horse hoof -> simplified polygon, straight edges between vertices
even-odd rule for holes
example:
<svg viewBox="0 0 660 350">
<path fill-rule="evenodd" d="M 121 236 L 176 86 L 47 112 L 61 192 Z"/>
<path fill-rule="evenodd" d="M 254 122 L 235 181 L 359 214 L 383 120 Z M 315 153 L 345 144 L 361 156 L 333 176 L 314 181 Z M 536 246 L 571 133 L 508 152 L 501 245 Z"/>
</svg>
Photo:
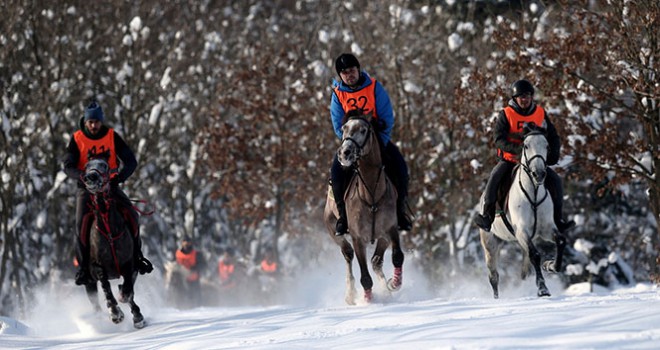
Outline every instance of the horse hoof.
<svg viewBox="0 0 660 350">
<path fill-rule="evenodd" d="M 141 329 L 145 327 L 146 325 L 146 321 L 145 321 L 143 316 L 141 315 L 138 316 L 133 318 L 134 328 L 139 329 Z"/>
<path fill-rule="evenodd" d="M 540 289 L 538 292 L 538 297 L 549 297 L 551 296 L 550 292 L 546 289 Z"/>
<path fill-rule="evenodd" d="M 401 287 L 402 284 L 400 280 L 396 278 L 391 278 L 388 280 L 387 287 L 389 291 L 398 291 Z"/>
</svg>

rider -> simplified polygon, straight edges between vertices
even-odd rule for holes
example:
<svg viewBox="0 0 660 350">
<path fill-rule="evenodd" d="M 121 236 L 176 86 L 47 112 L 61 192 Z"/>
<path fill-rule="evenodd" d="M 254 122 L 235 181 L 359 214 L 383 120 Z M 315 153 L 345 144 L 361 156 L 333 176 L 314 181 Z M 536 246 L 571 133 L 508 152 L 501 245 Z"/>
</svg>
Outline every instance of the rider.
<svg viewBox="0 0 660 350">
<path fill-rule="evenodd" d="M 485 189 L 482 212 L 475 217 L 474 221 L 477 226 L 486 231 L 490 231 L 492 223 L 495 217 L 495 209 L 498 190 L 502 179 L 511 176 L 514 166 L 519 162 L 519 158 L 522 151 L 522 129 L 524 123 L 532 122 L 539 126 L 546 128 L 549 147 L 546 163 L 548 166 L 555 165 L 559 159 L 561 143 L 555 127 L 549 119 L 544 109 L 533 101 L 534 89 L 533 85 L 527 80 L 518 80 L 511 87 L 511 97 L 506 108 L 500 111 L 494 129 L 494 140 L 497 150 L 499 161 L 491 173 Z M 548 189 L 554 205 L 554 221 L 559 231 L 563 233 L 575 225 L 573 221 L 566 222 L 562 218 L 563 196 L 562 181 L 553 169 L 548 167 L 545 184 Z"/>
<path fill-rule="evenodd" d="M 200 302 L 201 294 L 201 286 L 200 281 L 201 275 L 206 268 L 206 261 L 202 253 L 194 248 L 192 237 L 186 235 L 182 240 L 181 246 L 175 253 L 176 262 L 187 270 L 189 273 L 186 278 L 188 285 L 187 289 L 191 294 L 190 296 L 194 304 Z"/>
<path fill-rule="evenodd" d="M 336 134 L 341 140 L 342 136 L 342 120 L 348 111 L 359 109 L 365 114 L 370 114 L 377 119 L 384 164 L 386 173 L 396 187 L 398 193 L 397 202 L 397 209 L 398 229 L 407 231 L 411 230 L 412 224 L 406 213 L 406 203 L 408 192 L 408 169 L 404 159 L 399 150 L 390 138 L 394 123 L 394 115 L 389 96 L 383 86 L 365 72 L 360 70 L 360 63 L 353 54 L 345 53 L 336 58 L 335 69 L 341 80 L 333 82 L 333 91 L 330 108 L 332 123 Z M 344 201 L 344 192 L 350 169 L 343 169 L 335 153 L 331 171 L 332 188 L 339 215 L 336 225 L 336 235 L 346 234 L 348 230 L 346 209 Z"/>
<path fill-rule="evenodd" d="M 133 239 L 135 268 L 140 274 L 149 273 L 154 269 L 152 265 L 142 254 L 138 220 L 139 216 L 126 194 L 119 188 L 119 184 L 123 182 L 133 173 L 137 166 L 137 162 L 134 154 L 121 137 L 113 129 L 103 125 L 104 114 L 100 105 L 95 100 L 87 106 L 79 123 L 79 130 L 73 134 L 67 147 L 67 152 L 64 162 L 64 171 L 68 177 L 77 180 L 78 189 L 76 205 L 77 249 L 77 259 L 79 263 L 79 269 L 74 280 L 77 285 L 83 285 L 92 282 L 89 270 L 89 233 L 91 221 L 85 219 L 90 210 L 90 196 L 81 179 L 87 162 L 92 158 L 102 156 L 107 160 L 111 170 L 116 171 L 111 175 L 110 188 L 120 210 L 124 215 L 131 230 Z M 120 163 L 120 159 L 122 167 L 118 173 Z"/>
</svg>

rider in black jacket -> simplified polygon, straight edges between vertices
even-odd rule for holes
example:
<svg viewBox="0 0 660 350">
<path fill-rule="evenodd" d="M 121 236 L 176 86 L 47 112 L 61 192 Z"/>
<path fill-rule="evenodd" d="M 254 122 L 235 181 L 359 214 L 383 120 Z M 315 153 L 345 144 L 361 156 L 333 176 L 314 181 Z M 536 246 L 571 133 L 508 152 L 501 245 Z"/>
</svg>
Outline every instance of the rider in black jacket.
<svg viewBox="0 0 660 350">
<path fill-rule="evenodd" d="M 518 163 L 522 148 L 522 135 L 521 130 L 524 122 L 534 122 L 546 129 L 546 137 L 548 141 L 549 147 L 546 163 L 549 166 L 557 164 L 560 154 L 561 143 L 555 127 L 549 119 L 542 107 L 537 105 L 533 100 L 534 88 L 531 83 L 526 80 L 519 80 L 512 85 L 512 94 L 507 107 L 499 112 L 494 129 L 494 141 L 498 151 L 499 161 L 492 171 L 485 189 L 482 212 L 475 217 L 474 221 L 477 226 L 486 231 L 490 231 L 492 223 L 494 220 L 498 190 L 503 179 L 511 176 L 514 166 Z M 562 219 L 563 203 L 563 190 L 561 178 L 548 166 L 545 183 L 553 202 L 554 210 L 554 221 L 561 234 L 575 225 L 573 221 L 567 222 Z"/>
<path fill-rule="evenodd" d="M 125 181 L 135 170 L 137 166 L 137 161 L 134 154 L 125 142 L 113 129 L 103 125 L 104 117 L 102 107 L 93 101 L 85 110 L 84 115 L 80 120 L 79 125 L 80 129 L 73 134 L 68 145 L 63 168 L 67 176 L 77 181 L 78 189 L 76 205 L 77 249 L 77 258 L 79 269 L 75 279 L 76 285 L 83 285 L 91 282 L 88 266 L 90 253 L 89 246 L 89 227 L 83 227 L 85 217 L 89 212 L 90 194 L 86 189 L 81 179 L 88 160 L 100 156 L 105 158 L 113 170 L 120 171 L 110 179 L 111 190 L 119 208 L 125 215 L 134 240 L 134 250 L 135 268 L 142 274 L 153 271 L 153 266 L 142 254 L 138 219 L 139 215 L 125 193 L 119 188 L 119 184 Z"/>
</svg>

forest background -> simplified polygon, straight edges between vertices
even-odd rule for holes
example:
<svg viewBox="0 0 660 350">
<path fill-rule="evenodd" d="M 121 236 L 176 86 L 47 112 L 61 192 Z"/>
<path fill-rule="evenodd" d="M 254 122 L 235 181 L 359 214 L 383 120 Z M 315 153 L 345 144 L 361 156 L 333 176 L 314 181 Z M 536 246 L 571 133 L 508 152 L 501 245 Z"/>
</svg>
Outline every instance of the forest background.
<svg viewBox="0 0 660 350">
<path fill-rule="evenodd" d="M 90 97 L 101 101 L 108 125 L 115 128 L 135 151 L 140 167 L 122 187 L 133 198 L 147 200 L 156 213 L 140 220 L 145 252 L 159 270 L 171 259 L 183 235 L 191 235 L 212 262 L 229 246 L 248 261 L 258 262 L 264 250 L 273 250 L 288 274 L 294 275 L 299 266 L 311 263 L 330 241 L 321 219 L 331 158 L 339 143 L 331 129 L 329 106 L 335 59 L 342 52 L 355 52 L 365 70 L 386 86 L 397 114 L 393 137 L 407 159 L 411 174 L 410 199 L 416 218 L 414 229 L 403 236 L 407 259 L 415 259 L 439 286 L 456 273 L 484 276 L 477 229 L 472 223 L 487 176 L 496 160 L 491 134 L 495 114 L 507 103 L 510 83 L 524 77 L 537 87 L 536 99 L 548 112 L 563 139 L 562 160 L 555 169 L 565 180 L 565 214 L 579 224 L 569 235 L 569 267 L 564 276 L 566 283 L 590 280 L 606 285 L 657 278 L 660 202 L 660 87 L 658 79 L 660 3 L 653 1 L 417 1 L 410 0 L 354 1 L 275 0 L 271 1 L 54 1 L 2 0 L 0 27 L 0 76 L 2 131 L 0 138 L 0 315 L 19 311 L 30 302 L 34 288 L 53 279 L 73 277 L 75 184 L 60 171 L 66 146 Z M 517 259 L 520 254 L 514 249 L 502 258 Z"/>
</svg>

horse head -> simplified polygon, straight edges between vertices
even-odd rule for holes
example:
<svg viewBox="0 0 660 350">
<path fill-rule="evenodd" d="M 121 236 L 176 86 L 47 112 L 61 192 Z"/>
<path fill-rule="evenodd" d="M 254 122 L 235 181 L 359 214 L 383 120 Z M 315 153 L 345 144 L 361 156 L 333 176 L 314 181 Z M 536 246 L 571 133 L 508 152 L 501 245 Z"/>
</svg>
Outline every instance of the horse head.
<svg viewBox="0 0 660 350">
<path fill-rule="evenodd" d="M 523 128 L 523 143 L 521 164 L 527 174 L 531 177 L 534 184 L 537 187 L 544 183 L 546 175 L 546 162 L 549 145 L 546 136 L 546 130 L 533 124 L 534 123 L 528 124 L 526 123 Z"/>
<path fill-rule="evenodd" d="M 344 117 L 345 121 L 342 127 L 342 134 L 343 132 L 342 142 L 338 150 L 338 159 L 342 166 L 347 167 L 353 166 L 360 158 L 363 154 L 368 154 L 370 150 L 370 146 L 369 142 L 370 136 L 373 132 L 373 128 L 370 121 L 372 117 L 370 114 L 365 115 L 359 110 L 351 110 Z"/>
<path fill-rule="evenodd" d="M 90 193 L 95 194 L 99 193 L 105 190 L 107 186 L 109 179 L 109 175 L 110 171 L 109 166 L 107 161 L 101 158 L 93 158 L 87 162 L 82 180 L 86 188 Z"/>
</svg>

